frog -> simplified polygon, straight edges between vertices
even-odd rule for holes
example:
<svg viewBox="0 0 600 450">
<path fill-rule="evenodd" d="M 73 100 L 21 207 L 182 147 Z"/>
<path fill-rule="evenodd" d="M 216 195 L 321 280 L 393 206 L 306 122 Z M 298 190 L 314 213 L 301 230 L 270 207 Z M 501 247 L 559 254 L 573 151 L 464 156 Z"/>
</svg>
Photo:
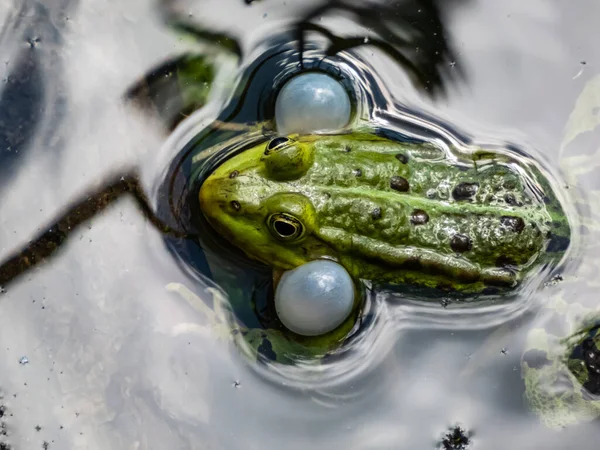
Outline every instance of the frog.
<svg viewBox="0 0 600 450">
<path fill-rule="evenodd" d="M 554 263 L 561 258 L 569 242 L 569 227 L 561 207 L 544 175 L 538 172 L 535 166 L 528 166 L 526 172 L 537 181 L 537 190 L 542 202 L 537 199 L 529 203 L 519 203 L 518 197 L 526 188 L 522 183 L 512 187 L 504 187 L 504 204 L 501 200 L 487 206 L 490 218 L 496 216 L 497 230 L 511 230 L 511 223 L 520 228 L 520 219 L 530 218 L 540 231 L 539 235 L 527 237 L 516 231 L 516 239 L 505 243 L 503 247 L 506 253 L 497 255 L 494 263 L 489 256 L 477 252 L 484 246 L 473 246 L 471 250 L 456 255 L 441 246 L 441 242 L 429 249 L 436 258 L 430 261 L 442 264 L 446 271 L 433 276 L 426 277 L 421 274 L 416 276 L 408 271 L 397 271 L 389 273 L 382 269 L 381 261 L 373 262 L 373 258 L 365 252 L 357 256 L 348 251 L 350 247 L 339 246 L 345 236 L 338 236 L 329 242 L 321 241 L 313 247 L 316 256 L 343 260 L 355 276 L 365 276 L 376 281 L 389 280 L 401 283 L 413 283 L 423 286 L 434 286 L 438 290 L 458 290 L 467 293 L 487 292 L 491 290 L 490 283 L 495 288 L 502 287 L 509 290 L 515 288 L 527 273 L 550 262 Z M 578 309 L 578 305 L 570 298 L 561 304 L 551 301 L 542 308 L 567 323 L 568 334 L 564 335 L 554 351 L 550 352 L 549 342 L 557 338 L 546 325 L 532 329 L 523 354 L 521 368 L 525 390 L 525 399 L 530 408 L 541 418 L 544 424 L 554 427 L 578 422 L 598 415 L 600 410 L 585 392 L 586 377 L 591 378 L 588 365 L 584 371 L 578 369 L 572 372 L 570 368 L 587 364 L 576 349 L 581 348 L 584 342 L 595 342 L 592 332 L 594 316 L 598 315 L 594 308 L 586 309 L 589 319 L 583 322 L 571 314 Z M 214 52 L 204 51 L 170 61 L 164 74 L 159 69 L 156 79 L 148 79 L 142 84 L 151 86 L 160 85 L 158 91 L 164 91 L 161 87 L 165 81 L 178 80 L 182 106 L 178 109 L 172 105 L 156 105 L 163 117 L 169 115 L 168 129 L 172 131 L 176 125 L 195 109 L 208 101 L 207 95 L 215 73 L 211 68 L 219 65 L 214 55 L 226 53 L 241 61 L 243 55 L 242 48 L 231 35 L 219 35 L 208 29 L 208 37 L 216 36 L 220 39 L 210 39 L 210 44 L 217 43 L 221 48 Z M 290 334 L 268 328 L 247 328 L 240 324 L 224 321 L 223 326 L 230 334 L 238 337 L 237 344 L 252 351 L 248 353 L 253 361 L 263 352 L 274 362 L 293 363 L 298 355 L 321 358 L 323 353 L 343 342 L 344 331 L 331 341 L 323 340 L 326 345 L 320 350 L 308 349 L 298 343 L 302 340 L 297 336 L 289 340 Z M 448 78 L 435 73 L 439 68 L 452 66 L 454 70 L 461 65 L 459 55 L 452 55 L 451 45 L 433 49 L 424 60 L 415 62 L 391 51 L 387 41 L 378 47 L 395 59 L 417 81 L 414 85 L 424 94 L 433 94 L 445 91 L 445 84 L 441 82 Z M 367 39 L 344 39 L 334 35 L 328 30 L 310 20 L 317 16 L 310 10 L 304 19 L 299 21 L 300 65 L 306 69 L 306 61 L 303 55 L 304 33 L 309 30 L 328 36 L 332 43 L 326 53 L 330 54 L 348 47 L 344 41 L 366 43 Z M 446 166 L 446 175 L 450 181 L 452 175 L 457 177 L 468 166 L 476 167 L 480 160 L 489 158 L 489 152 L 481 151 L 468 157 L 466 165 L 456 163 L 455 155 L 451 155 L 443 162 L 430 158 L 419 159 L 420 155 L 412 160 L 422 162 L 422 167 L 427 167 L 428 163 Z M 171 25 L 200 41 L 206 42 L 207 27 L 197 28 L 174 12 L 165 7 L 169 2 L 163 2 L 163 12 Z M 381 215 L 384 220 L 386 195 L 376 197 L 376 201 L 369 205 L 369 210 L 358 209 L 354 212 L 358 225 L 351 225 L 352 237 L 368 220 Z M 443 262 L 453 260 L 441 258 L 449 254 L 463 262 L 487 270 L 487 274 L 498 274 L 498 279 L 481 277 L 478 281 L 469 281 L 465 265 L 451 269 Z M 484 200 L 481 196 L 486 191 L 479 189 L 474 200 L 455 201 L 450 194 L 443 198 L 431 199 L 446 207 L 450 213 L 460 214 L 460 207 L 466 204 L 473 206 Z M 543 388 L 543 381 L 567 376 L 573 387 L 567 396 L 558 399 L 554 393 Z M 279 270 L 292 267 L 299 262 L 308 260 L 308 256 L 291 255 L 288 251 L 281 253 L 290 259 L 269 259 L 266 263 L 277 265 Z M 370 17 L 368 7 L 360 11 L 347 1 L 336 2 L 336 7 L 350 10 L 361 21 Z M 437 28 L 435 33 L 412 33 L 413 36 L 427 36 L 427 43 L 397 46 L 393 40 L 391 45 L 400 48 L 422 48 L 431 41 L 431 35 L 444 36 Z M 397 154 L 406 153 L 416 154 L 425 147 L 395 143 L 398 148 Z M 186 88 L 198 82 L 198 67 L 206 67 L 203 73 L 208 75 L 208 86 L 206 82 L 196 90 Z M 368 170 L 360 167 L 348 168 L 346 180 L 353 180 L 363 174 L 358 171 Z M 504 164 L 505 175 L 523 181 L 521 173 L 512 171 Z M 231 128 L 231 121 L 239 118 L 226 113 L 221 124 Z M 452 65 L 438 63 L 435 58 L 443 57 L 453 61 Z M 322 204 L 317 203 L 317 208 L 312 204 L 316 217 L 320 219 L 323 215 L 319 209 Z M 283 224 L 294 227 L 295 222 L 289 223 L 289 217 L 282 216 Z M 586 414 L 572 414 L 574 404 Z M 380 187 L 376 189 L 367 185 L 365 190 L 370 192 L 383 191 Z M 527 262 L 523 262 L 525 258 L 520 250 L 526 248 L 525 254 L 532 255 Z M 232 70 L 222 70 L 219 75 L 220 80 Z M 247 254 L 255 254 L 264 262 L 264 257 L 248 249 Z M 425 215 L 415 214 L 415 219 L 424 221 Z M 511 261 L 510 257 L 515 254 L 520 255 L 520 259 Z M 377 44 L 377 39 L 369 38 L 369 45 Z M 595 161 L 587 161 L 587 166 L 594 167 Z M 489 182 L 481 177 L 474 177 L 484 183 Z M 502 224 L 502 217 L 516 217 L 511 221 L 505 218 Z M 219 218 L 213 218 L 213 223 L 219 224 Z M 360 316 L 356 315 L 352 320 L 356 322 Z M 394 35 L 387 29 L 386 36 Z M 275 244 L 281 246 L 283 242 L 278 240 Z M 503 208 L 507 210 L 508 215 L 504 216 Z M 381 15 L 373 22 L 379 23 Z M 427 19 L 426 23 L 438 23 Z M 129 95 L 135 97 L 135 89 Z M 436 77 L 426 76 L 433 72 Z M 319 10 L 319 15 L 328 9 Z M 493 155 L 492 159 L 498 159 L 498 155 Z M 338 243 L 337 249 L 331 242 Z M 430 63 L 433 70 L 427 70 Z M 379 229 L 380 236 L 385 230 Z M 269 236 L 263 228 L 264 236 Z M 385 242 L 379 246 L 386 248 Z M 444 172 L 440 170 L 442 180 Z M 541 365 L 539 356 L 543 356 Z M 219 151 L 226 149 L 226 144 Z M 229 174 L 233 173 L 236 169 L 232 169 Z M 247 245 L 247 241 L 239 244 Z M 173 72 L 179 76 L 173 77 Z M 228 175 L 224 169 L 223 175 Z M 299 182 L 295 180 L 286 183 Z M 314 233 L 309 236 L 314 239 Z M 433 201 L 429 205 L 437 204 Z"/>
<path fill-rule="evenodd" d="M 200 209 L 211 226 L 224 238 L 245 252 L 247 256 L 280 271 L 289 270 L 316 259 L 328 259 L 340 263 L 354 279 L 364 279 L 376 283 L 405 284 L 468 294 L 514 289 L 528 272 L 544 263 L 560 260 L 569 243 L 570 227 L 561 206 L 550 188 L 539 194 L 530 189 L 531 181 L 550 187 L 538 169 L 527 176 L 512 168 L 510 156 L 481 150 L 475 151 L 470 155 L 450 154 L 432 144 L 399 142 L 371 133 L 351 131 L 340 135 L 301 135 L 278 136 L 244 151 L 226 161 L 204 180 L 198 194 Z"/>
</svg>

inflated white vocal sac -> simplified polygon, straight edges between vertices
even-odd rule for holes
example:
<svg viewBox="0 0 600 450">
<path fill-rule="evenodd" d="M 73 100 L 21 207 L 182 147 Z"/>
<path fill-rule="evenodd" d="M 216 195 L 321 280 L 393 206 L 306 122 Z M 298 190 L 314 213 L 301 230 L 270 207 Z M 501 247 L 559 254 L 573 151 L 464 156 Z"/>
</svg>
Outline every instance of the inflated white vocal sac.
<svg viewBox="0 0 600 450">
<path fill-rule="evenodd" d="M 325 131 L 336 130 L 344 127 L 349 123 L 351 114 L 351 102 L 348 94 L 342 84 L 328 75 L 321 73 L 306 73 L 294 77 L 284 85 L 277 97 L 275 108 L 275 116 L 277 131 L 284 135 L 294 133 L 307 134 L 319 131 Z"/>
<path fill-rule="evenodd" d="M 354 302 L 354 287 L 352 279 L 346 270 L 340 265 L 332 261 L 316 260 L 305 264 L 287 272 L 283 275 L 275 292 L 275 308 L 281 322 L 290 330 L 300 335 L 307 336 L 318 336 L 329 332 L 341 325 L 352 311 Z"/>
</svg>

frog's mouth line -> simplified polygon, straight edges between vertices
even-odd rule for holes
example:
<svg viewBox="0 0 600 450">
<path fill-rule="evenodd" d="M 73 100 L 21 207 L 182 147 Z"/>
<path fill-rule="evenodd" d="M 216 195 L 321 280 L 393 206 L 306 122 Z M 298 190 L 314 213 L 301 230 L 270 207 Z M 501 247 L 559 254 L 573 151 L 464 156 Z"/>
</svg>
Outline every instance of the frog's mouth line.
<svg viewBox="0 0 600 450">
<path fill-rule="evenodd" d="M 208 157 L 197 171 L 193 174 L 187 200 L 190 210 L 193 227 L 197 230 L 198 241 L 204 251 L 223 256 L 237 265 L 253 269 L 265 269 L 266 265 L 254 259 L 249 258 L 243 251 L 222 236 L 210 223 L 201 210 L 198 200 L 198 194 L 205 180 L 220 166 L 227 160 L 257 145 L 264 143 L 274 136 L 261 132 L 250 137 L 246 134 L 233 139 L 229 147 Z"/>
</svg>

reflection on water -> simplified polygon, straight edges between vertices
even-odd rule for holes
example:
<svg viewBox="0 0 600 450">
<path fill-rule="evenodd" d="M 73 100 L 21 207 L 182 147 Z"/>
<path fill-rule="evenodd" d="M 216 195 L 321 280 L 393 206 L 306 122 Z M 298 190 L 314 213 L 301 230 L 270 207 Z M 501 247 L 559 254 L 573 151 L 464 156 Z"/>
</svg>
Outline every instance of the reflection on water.
<svg viewBox="0 0 600 450">
<path fill-rule="evenodd" d="M 401 121 L 403 133 L 410 136 L 430 130 L 443 143 L 452 140 L 502 147 L 508 139 L 523 146 L 534 158 L 565 172 L 569 188 L 562 191 L 571 217 L 579 217 L 585 229 L 562 270 L 562 281 L 534 289 L 510 303 L 473 307 L 449 300 L 425 305 L 383 292 L 373 292 L 373 316 L 351 345 L 357 354 L 344 356 L 350 370 L 306 378 L 247 364 L 230 342 L 226 308 L 217 316 L 224 295 L 203 273 L 215 277 L 211 265 L 191 249 L 172 240 L 168 252 L 162 235 L 138 213 L 136 204 L 125 196 L 71 234 L 52 260 L 7 286 L 1 302 L 0 329 L 3 345 L 1 388 L 9 441 L 14 448 L 42 447 L 44 441 L 58 448 L 198 448 L 281 448 L 432 448 L 441 443 L 448 429 L 458 425 L 469 432 L 473 448 L 592 448 L 599 435 L 594 424 L 571 426 L 557 434 L 546 429 L 524 405 L 521 355 L 534 329 L 555 318 L 572 317 L 569 327 L 578 324 L 577 308 L 561 309 L 563 305 L 581 304 L 580 311 L 597 309 L 595 290 L 597 266 L 597 184 L 593 175 L 595 142 L 585 139 L 585 129 L 570 129 L 562 149 L 563 126 L 586 82 L 592 80 L 595 48 L 579 30 L 592 30 L 599 11 L 592 1 L 567 9 L 552 1 L 539 1 L 536 8 L 511 1 L 500 6 L 478 1 L 448 18 L 448 27 L 469 75 L 469 88 L 448 89 L 448 98 L 438 104 L 425 99 L 405 79 L 395 61 L 379 49 L 362 46 L 334 59 L 353 58 L 349 73 L 355 87 L 386 86 L 380 96 L 394 111 L 379 111 L 377 118 L 390 127 Z M 207 97 L 194 93 L 207 107 L 183 122 L 165 144 L 167 126 L 120 107 L 120 99 L 133 80 L 158 61 L 176 58 L 188 46 L 163 28 L 146 2 L 132 1 L 80 6 L 67 14 L 58 1 L 47 6 L 53 23 L 63 23 L 62 50 L 48 54 L 44 34 L 35 48 L 42 67 L 59 54 L 64 72 L 42 72 L 45 83 L 62 79 L 68 87 L 64 97 L 46 94 L 45 110 L 63 102 L 51 119 L 43 114 L 41 125 L 27 124 L 35 138 L 23 141 L 23 158 L 3 191 L 0 234 L 3 260 L 23 245 L 95 180 L 100 180 L 124 163 L 141 166 L 140 182 L 159 218 L 178 231 L 189 221 L 170 222 L 168 197 L 161 180 L 173 180 L 175 206 L 183 194 L 191 166 L 179 168 L 173 149 L 180 149 L 216 118 L 245 122 L 262 120 L 261 111 L 268 111 L 268 98 L 248 87 L 244 102 L 233 101 L 232 88 L 256 82 L 249 72 L 260 67 L 255 58 L 264 53 L 267 40 L 257 39 L 257 30 L 267 30 L 279 19 L 303 17 L 302 7 L 264 1 L 243 9 L 239 3 L 190 2 L 189 17 L 209 19 L 239 36 L 248 36 L 243 47 L 249 50 L 239 72 Z M 581 49 L 591 69 L 572 81 L 582 57 L 547 50 L 546 43 L 559 41 Z M 5 33 L 2 41 L 31 48 L 21 33 Z M 528 41 L 522 52 L 513 42 L 515 22 Z M 597 104 L 578 101 L 582 117 L 593 117 Z M 53 129 L 59 138 L 44 144 L 42 129 Z M 217 57 L 215 64 L 232 72 L 230 60 Z M 27 27 L 36 26 L 30 13 L 20 16 Z M 44 155 L 41 150 L 58 146 L 61 154 Z M 220 142 L 224 135 L 213 134 L 206 145 Z M 482 36 L 494 42 L 494 47 L 482 47 Z M 559 16 L 566 29 L 553 26 Z M 16 62 L 17 49 L 5 58 Z M 341 368 L 335 359 L 324 367 Z M 27 356 L 29 364 L 19 365 L 20 357 Z M 190 268 L 189 259 L 201 262 Z"/>
</svg>

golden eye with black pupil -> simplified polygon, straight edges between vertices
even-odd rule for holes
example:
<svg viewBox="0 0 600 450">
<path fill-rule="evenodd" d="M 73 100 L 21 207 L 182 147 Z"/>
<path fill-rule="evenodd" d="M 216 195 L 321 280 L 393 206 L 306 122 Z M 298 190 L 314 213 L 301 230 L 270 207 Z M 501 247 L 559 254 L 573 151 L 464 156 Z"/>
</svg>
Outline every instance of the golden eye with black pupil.
<svg viewBox="0 0 600 450">
<path fill-rule="evenodd" d="M 275 238 L 286 241 L 297 240 L 303 236 L 304 232 L 304 227 L 300 221 L 292 215 L 283 213 L 272 214 L 268 219 L 268 228 Z"/>
<path fill-rule="evenodd" d="M 272 139 L 268 144 L 265 151 L 265 155 L 267 155 L 272 151 L 286 144 L 292 140 L 287 137 L 283 136 L 279 137 L 277 137 Z"/>
</svg>

